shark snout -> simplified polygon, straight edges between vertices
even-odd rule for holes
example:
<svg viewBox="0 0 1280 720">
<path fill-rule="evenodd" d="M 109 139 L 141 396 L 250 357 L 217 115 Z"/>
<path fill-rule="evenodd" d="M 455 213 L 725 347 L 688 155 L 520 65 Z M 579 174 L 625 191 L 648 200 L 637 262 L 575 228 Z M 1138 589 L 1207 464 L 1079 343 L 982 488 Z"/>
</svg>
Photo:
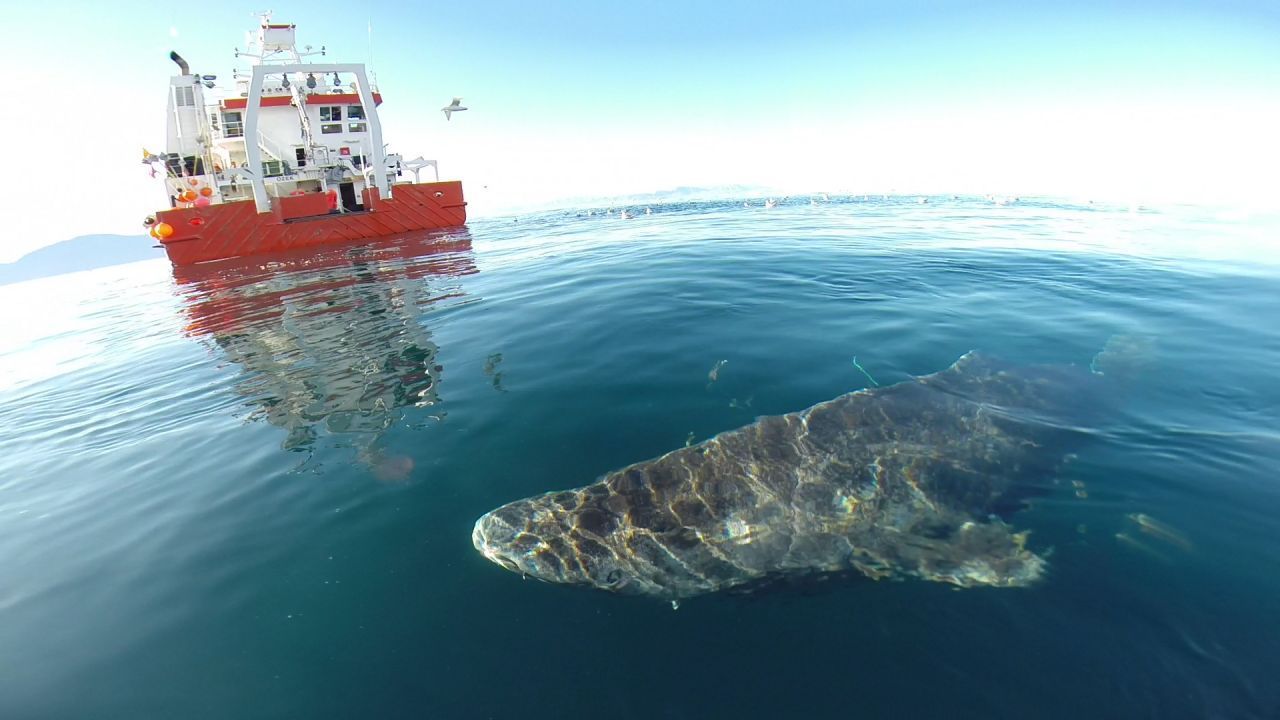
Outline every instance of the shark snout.
<svg viewBox="0 0 1280 720">
<path fill-rule="evenodd" d="M 473 545 L 477 551 L 493 562 L 515 572 L 520 572 L 518 565 L 507 554 L 503 549 L 509 547 L 511 542 L 514 538 L 514 532 L 507 524 L 500 521 L 491 512 L 477 519 L 472 532 Z"/>
</svg>

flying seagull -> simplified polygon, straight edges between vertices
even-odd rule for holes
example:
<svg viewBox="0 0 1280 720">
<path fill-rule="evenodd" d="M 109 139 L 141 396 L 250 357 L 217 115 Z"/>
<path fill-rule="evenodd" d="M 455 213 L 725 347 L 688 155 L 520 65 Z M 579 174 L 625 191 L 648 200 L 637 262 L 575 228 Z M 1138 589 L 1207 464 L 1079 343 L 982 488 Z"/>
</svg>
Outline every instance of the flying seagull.
<svg viewBox="0 0 1280 720">
<path fill-rule="evenodd" d="M 459 111 L 464 111 L 468 109 L 467 107 L 461 106 L 461 102 L 462 98 L 458 97 L 454 97 L 451 103 L 442 109 L 442 111 L 445 115 L 447 120 L 451 119 L 451 113 Z"/>
</svg>

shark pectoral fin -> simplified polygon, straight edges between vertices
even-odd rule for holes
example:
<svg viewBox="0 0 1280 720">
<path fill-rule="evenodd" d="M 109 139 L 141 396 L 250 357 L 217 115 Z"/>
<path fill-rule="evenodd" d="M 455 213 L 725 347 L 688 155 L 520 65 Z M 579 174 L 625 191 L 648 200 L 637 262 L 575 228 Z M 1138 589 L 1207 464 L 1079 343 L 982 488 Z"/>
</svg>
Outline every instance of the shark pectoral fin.
<svg viewBox="0 0 1280 720">
<path fill-rule="evenodd" d="M 898 532 L 875 553 L 881 561 L 905 574 L 966 587 L 982 585 L 1004 587 L 1029 585 L 1041 576 L 1045 564 L 1043 559 L 1025 548 L 1027 532 L 1015 533 L 1010 526 L 998 519 L 981 522 L 967 520 L 956 523 L 948 523 L 936 519 L 920 523 L 909 530 Z M 860 570 L 875 577 L 876 564 L 870 565 L 871 573 L 856 556 L 852 563 Z"/>
<path fill-rule="evenodd" d="M 1155 367 L 1158 356 L 1157 342 L 1153 336 L 1130 334 L 1116 334 L 1109 337 L 1102 350 L 1093 357 L 1090 363 L 1090 370 L 1095 374 L 1112 376 L 1124 381 L 1132 381 L 1152 371 Z"/>
<path fill-rule="evenodd" d="M 980 585 L 1001 586 L 1025 586 L 1037 580 L 1043 572 L 1045 562 L 1041 557 L 1025 548 L 1028 532 L 1015 533 L 1010 526 L 997 518 L 982 523 L 967 520 L 944 542 L 935 543 L 933 552 L 921 554 L 917 572 L 922 578 L 951 583 L 964 587 Z"/>
</svg>

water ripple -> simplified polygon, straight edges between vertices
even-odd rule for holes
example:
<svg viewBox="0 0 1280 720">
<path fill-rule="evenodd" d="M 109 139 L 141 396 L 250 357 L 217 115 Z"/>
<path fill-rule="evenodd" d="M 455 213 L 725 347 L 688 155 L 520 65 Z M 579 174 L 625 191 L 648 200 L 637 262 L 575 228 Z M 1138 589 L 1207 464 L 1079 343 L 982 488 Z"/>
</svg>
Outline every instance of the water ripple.
<svg viewBox="0 0 1280 720">
<path fill-rule="evenodd" d="M 0 716 L 527 716 L 610 712 L 618 717 L 847 715 L 851 696 L 862 714 L 921 716 L 1263 716 L 1280 705 L 1270 670 L 1280 659 L 1263 629 L 1280 610 L 1273 519 L 1280 510 L 1280 415 L 1277 265 L 1262 239 L 1269 226 L 1180 208 L 1134 211 L 1030 199 L 1002 207 L 980 198 L 803 198 L 765 209 L 761 200 L 633 205 L 628 220 L 606 206 L 473 222 L 468 229 L 176 270 L 156 261 L 0 287 L 0 474 L 0 648 L 14 661 L 0 675 Z M 469 545 L 471 521 L 512 498 L 586 484 L 603 473 L 775 413 L 790 412 L 857 388 L 937 371 L 975 347 L 1019 363 L 1088 364 L 1113 336 L 1141 338 L 1121 388 L 1107 403 L 1029 419 L 1080 433 L 1085 449 L 1034 487 L 1029 507 L 1014 516 L 1051 560 L 1047 581 L 1024 592 L 955 592 L 922 583 L 851 583 L 822 594 L 700 599 L 673 613 L 666 607 L 521 582 L 489 568 Z"/>
</svg>

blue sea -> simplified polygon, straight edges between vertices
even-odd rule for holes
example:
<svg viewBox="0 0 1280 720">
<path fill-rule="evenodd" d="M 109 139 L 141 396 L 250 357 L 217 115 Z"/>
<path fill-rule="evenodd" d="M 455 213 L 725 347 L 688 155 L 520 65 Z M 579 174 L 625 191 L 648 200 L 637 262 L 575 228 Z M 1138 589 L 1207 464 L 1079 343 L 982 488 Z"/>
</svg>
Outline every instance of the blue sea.
<svg viewBox="0 0 1280 720">
<path fill-rule="evenodd" d="M 1278 718 L 1280 701 L 1280 255 L 1275 222 L 1192 207 L 1147 208 L 1025 199 L 1003 206 L 976 197 L 790 198 L 767 210 L 761 200 L 631 205 L 632 220 L 605 206 L 473 221 L 462 229 L 179 270 L 163 259 L 0 286 L 0 718 Z M 1049 565 L 1033 587 L 964 589 L 918 580 L 854 579 L 694 598 L 679 605 L 527 580 L 484 559 L 470 542 L 475 518 L 509 500 L 590 483 L 605 472 L 875 383 L 886 385 L 941 370 L 974 348 L 1015 363 L 1087 364 L 1115 337 L 1140 347 L 1144 359 L 1115 403 L 1080 427 L 1081 447 L 1011 521 Z"/>
</svg>

